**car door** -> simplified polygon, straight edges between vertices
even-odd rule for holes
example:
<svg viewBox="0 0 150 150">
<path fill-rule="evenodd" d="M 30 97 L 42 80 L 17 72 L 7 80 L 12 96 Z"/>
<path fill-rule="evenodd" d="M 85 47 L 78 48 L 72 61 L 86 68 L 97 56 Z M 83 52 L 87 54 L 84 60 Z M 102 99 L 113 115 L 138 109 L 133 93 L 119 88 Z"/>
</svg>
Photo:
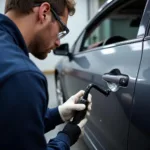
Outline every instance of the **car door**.
<svg viewBox="0 0 150 150">
<path fill-rule="evenodd" d="M 149 93 L 150 89 L 150 26 L 149 22 L 150 20 L 149 16 L 150 4 L 150 0 L 147 4 L 147 8 L 145 12 L 144 19 L 143 21 L 145 22 L 143 26 L 148 31 L 145 35 L 143 46 L 143 50 L 141 63 L 138 76 L 136 85 L 135 90 L 135 94 L 134 98 L 132 114 L 131 119 L 131 123 L 129 131 L 128 145 L 128 149 L 131 150 L 149 150 L 150 148 L 150 91 Z"/>
<path fill-rule="evenodd" d="M 127 144 L 128 132 L 130 121 L 130 115 L 131 113 L 135 86 L 139 68 L 141 59 L 143 43 L 143 34 L 146 30 L 139 28 L 140 26 L 142 15 L 145 7 L 146 1 L 134 0 L 118 1 L 113 1 L 100 11 L 98 15 L 89 23 L 84 34 L 84 38 L 82 38 L 82 42 L 79 47 L 78 51 L 74 53 L 72 60 L 65 63 L 65 86 L 68 96 L 70 96 L 78 91 L 78 90 L 83 89 L 90 83 L 93 83 L 108 90 L 108 86 L 114 90 L 107 98 L 101 93 L 93 89 L 91 92 L 93 101 L 93 105 L 90 118 L 89 116 L 89 120 L 85 130 L 86 140 L 89 145 L 92 145 L 92 148 L 100 150 L 102 149 L 111 150 L 123 150 L 127 149 Z M 119 75 L 124 78 L 124 77 L 128 77 L 128 82 L 124 87 L 118 88 L 121 85 L 117 84 Z M 136 9 L 136 13 L 131 10 Z"/>
</svg>

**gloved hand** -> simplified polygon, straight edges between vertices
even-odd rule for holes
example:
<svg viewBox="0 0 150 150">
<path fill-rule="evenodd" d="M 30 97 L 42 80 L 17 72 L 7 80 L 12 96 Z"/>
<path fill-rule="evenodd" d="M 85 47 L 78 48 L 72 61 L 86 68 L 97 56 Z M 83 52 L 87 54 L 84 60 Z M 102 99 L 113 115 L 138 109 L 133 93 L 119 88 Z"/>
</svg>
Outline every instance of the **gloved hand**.
<svg viewBox="0 0 150 150">
<path fill-rule="evenodd" d="M 70 146 L 71 146 L 76 143 L 80 136 L 82 136 L 84 133 L 84 127 L 87 121 L 86 117 L 85 119 L 81 120 L 81 121 L 78 125 L 71 123 L 71 122 L 66 125 L 63 130 L 63 131 L 60 132 L 63 133 L 64 133 L 68 135 L 70 139 Z"/>
<path fill-rule="evenodd" d="M 69 98 L 66 102 L 58 107 L 59 112 L 61 117 L 64 122 L 69 121 L 73 118 L 75 110 L 76 111 L 80 111 L 85 109 L 86 108 L 84 104 L 76 104 L 81 97 L 83 96 L 84 92 L 82 89 L 81 91 L 80 91 L 74 95 Z M 89 104 L 88 106 L 87 113 L 88 117 L 90 115 L 90 111 L 92 107 L 92 98 L 91 94 L 88 95 L 88 100 Z"/>
</svg>

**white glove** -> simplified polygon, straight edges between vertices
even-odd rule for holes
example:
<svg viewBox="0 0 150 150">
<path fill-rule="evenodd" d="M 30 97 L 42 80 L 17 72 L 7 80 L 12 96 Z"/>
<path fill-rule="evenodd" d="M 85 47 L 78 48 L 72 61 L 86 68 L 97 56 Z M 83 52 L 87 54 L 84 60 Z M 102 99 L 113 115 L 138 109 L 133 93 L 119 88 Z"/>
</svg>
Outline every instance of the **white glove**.
<svg viewBox="0 0 150 150">
<path fill-rule="evenodd" d="M 61 117 L 64 122 L 70 121 L 73 118 L 75 110 L 76 111 L 81 111 L 85 109 L 86 108 L 84 104 L 76 104 L 81 97 L 83 96 L 84 92 L 82 89 L 81 91 L 80 91 L 74 95 L 69 98 L 66 102 L 58 107 L 59 112 Z M 92 97 L 90 93 L 88 96 L 88 101 L 89 103 L 87 111 L 87 114 L 89 117 L 90 113 L 92 106 Z M 82 128 L 86 122 L 84 118 L 83 122 L 82 120 L 80 124 L 79 122 L 79 126 L 82 130 Z"/>
</svg>

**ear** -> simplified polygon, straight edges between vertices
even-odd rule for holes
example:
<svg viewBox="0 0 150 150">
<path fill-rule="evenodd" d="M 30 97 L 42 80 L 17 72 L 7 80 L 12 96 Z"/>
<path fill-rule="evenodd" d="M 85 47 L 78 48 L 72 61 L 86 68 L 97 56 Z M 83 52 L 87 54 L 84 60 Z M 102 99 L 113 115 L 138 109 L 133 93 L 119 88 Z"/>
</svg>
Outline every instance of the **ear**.
<svg viewBox="0 0 150 150">
<path fill-rule="evenodd" d="M 47 19 L 49 15 L 51 19 L 51 12 L 50 11 L 51 7 L 49 3 L 45 2 L 43 3 L 42 4 L 39 8 L 39 10 L 38 17 L 40 22 L 43 23 L 47 20 Z"/>
</svg>

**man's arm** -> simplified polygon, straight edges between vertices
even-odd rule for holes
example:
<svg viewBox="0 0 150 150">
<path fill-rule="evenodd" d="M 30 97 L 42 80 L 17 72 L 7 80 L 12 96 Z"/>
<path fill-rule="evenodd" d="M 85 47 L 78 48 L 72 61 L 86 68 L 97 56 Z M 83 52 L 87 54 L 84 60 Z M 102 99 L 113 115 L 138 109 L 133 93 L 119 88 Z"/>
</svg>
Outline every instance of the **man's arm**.
<svg viewBox="0 0 150 150">
<path fill-rule="evenodd" d="M 64 123 L 62 119 L 61 118 L 58 108 L 57 106 L 57 108 L 49 109 L 50 108 L 47 109 L 44 121 L 45 127 L 45 133 L 48 132 L 53 129 L 58 125 Z M 52 123 L 53 121 L 53 125 Z"/>
<path fill-rule="evenodd" d="M 47 150 L 53 150 L 58 149 L 65 150 L 69 150 L 70 142 L 69 136 L 64 133 L 59 133 L 57 137 L 49 142 L 47 146 L 44 134 L 45 127 L 44 124 L 44 120 L 47 104 L 47 98 L 45 90 L 46 90 L 44 79 L 40 74 L 32 72 L 24 72 L 11 76 L 4 84 L 0 90 L 0 99 L 1 105 L 0 114 L 1 114 L 0 118 L 2 123 L 0 125 L 0 131 L 4 138 L 0 138 L 0 146 L 3 145 L 3 149 L 13 149 L 17 150 L 24 149 Z"/>
</svg>

